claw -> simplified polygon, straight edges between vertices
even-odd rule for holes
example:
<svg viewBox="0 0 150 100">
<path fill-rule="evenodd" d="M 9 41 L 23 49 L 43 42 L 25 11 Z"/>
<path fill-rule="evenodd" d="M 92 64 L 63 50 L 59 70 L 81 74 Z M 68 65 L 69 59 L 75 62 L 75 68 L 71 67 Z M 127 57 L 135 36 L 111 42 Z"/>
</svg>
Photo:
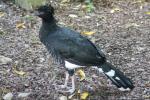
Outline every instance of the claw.
<svg viewBox="0 0 150 100">
<path fill-rule="evenodd" d="M 75 89 L 71 89 L 67 90 L 59 90 L 57 91 L 63 94 L 67 94 L 71 95 L 75 93 Z"/>
<path fill-rule="evenodd" d="M 59 89 L 57 90 L 62 89 L 67 89 L 67 90 L 72 88 L 65 85 L 54 85 L 55 89 Z"/>
<path fill-rule="evenodd" d="M 67 85 L 69 79 L 69 75 L 70 74 L 66 73 L 66 77 L 64 85 L 58 85 L 54 84 L 55 90 L 57 90 L 57 91 L 62 93 L 73 94 L 75 91 L 75 80 L 74 76 L 75 75 L 71 76 L 72 83 L 71 81 L 72 85 L 73 86 L 69 87 Z M 61 90 L 62 89 L 64 90 Z"/>
<path fill-rule="evenodd" d="M 71 89 L 67 91 L 68 93 L 73 94 L 75 91 L 75 89 Z"/>
</svg>

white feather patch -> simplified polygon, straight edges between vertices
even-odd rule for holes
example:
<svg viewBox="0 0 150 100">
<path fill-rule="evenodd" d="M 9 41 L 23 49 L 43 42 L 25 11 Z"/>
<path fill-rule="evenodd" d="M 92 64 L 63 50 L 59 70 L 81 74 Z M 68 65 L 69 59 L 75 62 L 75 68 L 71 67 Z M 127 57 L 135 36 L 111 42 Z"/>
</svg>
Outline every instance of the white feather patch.
<svg viewBox="0 0 150 100">
<path fill-rule="evenodd" d="M 119 77 L 115 77 L 115 79 L 120 80 L 120 78 Z"/>
<path fill-rule="evenodd" d="M 130 91 L 130 88 L 126 88 L 126 89 L 122 87 L 121 88 L 117 88 L 121 91 Z"/>
<path fill-rule="evenodd" d="M 105 72 L 101 69 L 103 68 L 98 68 L 99 72 Z"/>
<path fill-rule="evenodd" d="M 109 75 L 107 76 L 113 77 L 115 75 L 115 71 L 113 70 L 111 70 L 105 74 Z"/>
<path fill-rule="evenodd" d="M 82 66 L 71 63 L 67 61 L 65 61 L 65 67 L 68 69 L 72 69 L 84 67 L 86 66 Z"/>
</svg>

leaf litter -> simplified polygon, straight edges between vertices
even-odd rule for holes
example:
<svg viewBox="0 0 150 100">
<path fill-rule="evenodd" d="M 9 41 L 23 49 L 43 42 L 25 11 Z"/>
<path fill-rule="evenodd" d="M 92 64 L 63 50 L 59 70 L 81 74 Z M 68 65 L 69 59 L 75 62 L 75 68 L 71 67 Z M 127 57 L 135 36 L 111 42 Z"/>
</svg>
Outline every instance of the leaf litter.
<svg viewBox="0 0 150 100">
<path fill-rule="evenodd" d="M 88 19 L 83 17 L 71 18 L 72 17 L 65 18 L 70 14 L 77 14 L 78 12 L 82 12 L 82 8 L 72 9 L 76 7 L 72 2 L 66 6 L 62 9 L 58 2 L 53 1 L 52 3 L 56 4 L 57 10 L 56 15 L 59 22 L 66 23 L 63 25 L 68 26 L 72 23 L 72 28 L 80 32 L 87 29 L 87 33 L 94 30 L 95 33 L 90 35 L 99 41 L 94 42 L 96 45 L 101 47 L 105 54 L 110 53 L 112 55 L 106 55 L 111 62 L 112 62 L 121 70 L 133 80 L 136 85 L 135 89 L 129 93 L 121 93 L 114 87 L 109 85 L 106 77 L 96 71 L 91 69 L 85 69 L 86 77 L 90 77 L 94 74 L 99 77 L 93 77 L 86 81 L 81 84 L 80 79 L 77 79 L 77 90 L 80 86 L 82 92 L 87 91 L 92 83 L 96 87 L 94 91 L 87 97 L 90 99 L 97 100 L 119 99 L 140 99 L 149 98 L 148 89 L 147 84 L 145 87 L 145 83 L 149 83 L 149 63 L 150 56 L 148 51 L 150 50 L 149 45 L 149 17 L 145 16 L 145 12 L 149 11 L 149 4 L 147 1 L 147 5 L 142 5 L 143 7 L 141 10 L 140 7 L 137 3 L 133 3 L 129 1 L 122 1 L 113 3 L 122 11 L 116 11 L 112 14 L 110 13 L 110 9 L 99 7 L 95 7 L 94 12 L 88 13 L 81 13 L 86 16 L 91 16 Z M 33 36 L 38 36 L 39 27 L 41 22 L 38 18 L 35 22 L 34 27 L 24 28 L 23 30 L 16 27 L 16 22 L 21 19 L 20 16 L 20 12 L 16 11 L 13 8 L 16 6 L 4 4 L 3 10 L 9 14 L 9 16 L 2 15 L 2 18 L 0 18 L 0 29 L 5 30 L 8 34 L 3 35 L 0 39 L 0 43 L 4 46 L 0 50 L 3 55 L 11 58 L 14 60 L 20 60 L 21 66 L 26 71 L 16 69 L 18 72 L 22 71 L 21 74 L 18 74 L 13 71 L 8 73 L 4 75 L 0 73 L 1 78 L 0 83 L 0 87 L 8 86 L 12 88 L 13 93 L 18 93 L 18 91 L 25 91 L 34 93 L 28 96 L 29 100 L 35 99 L 48 99 L 52 100 L 54 99 L 58 100 L 61 95 L 57 93 L 51 84 L 54 83 L 58 84 L 64 81 L 64 77 L 58 74 L 65 70 L 62 68 L 61 72 L 59 67 L 52 63 L 52 65 L 48 64 L 51 60 L 47 60 L 41 63 L 38 58 L 47 58 L 48 54 L 44 46 L 39 43 L 35 46 L 32 44 L 32 40 Z M 11 69 L 13 66 L 8 64 L 0 67 L 0 70 L 5 69 Z M 22 72 L 28 73 L 28 77 L 19 77 L 23 75 Z M 141 51 L 136 48 L 144 45 L 145 48 Z M 106 20 L 101 20 L 99 16 L 104 16 Z M 32 49 L 31 50 L 30 54 L 25 52 L 28 49 Z M 140 68 L 145 69 L 145 71 L 136 71 Z M 101 81 L 106 85 L 101 86 L 99 85 Z M 51 80 L 53 76 L 57 76 L 52 81 Z M 26 21 L 26 19 L 22 19 L 25 21 L 20 21 L 21 23 Z M 60 80 L 60 82 L 54 81 L 55 80 Z M 28 44 L 28 48 L 24 46 Z M 28 86 L 23 84 L 28 83 Z M 26 27 L 26 22 L 24 26 Z M 131 23 L 131 25 L 126 25 Z M 2 97 L 5 95 L 3 93 Z M 99 25 L 96 24 L 99 23 Z"/>
</svg>

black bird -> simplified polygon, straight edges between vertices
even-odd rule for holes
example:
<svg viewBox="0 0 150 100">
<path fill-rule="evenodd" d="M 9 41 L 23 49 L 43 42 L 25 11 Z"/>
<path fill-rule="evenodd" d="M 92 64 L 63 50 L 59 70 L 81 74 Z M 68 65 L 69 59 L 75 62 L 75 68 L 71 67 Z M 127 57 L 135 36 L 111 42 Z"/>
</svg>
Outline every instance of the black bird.
<svg viewBox="0 0 150 100">
<path fill-rule="evenodd" d="M 56 21 L 54 17 L 54 8 L 50 5 L 43 5 L 45 6 L 40 6 L 36 11 L 36 15 L 40 17 L 42 20 L 42 25 L 40 29 L 39 36 L 40 40 L 45 46 L 49 52 L 56 60 L 58 62 L 62 64 L 63 64 L 66 69 L 66 77 L 64 85 L 61 85 L 62 88 L 66 88 L 69 78 L 70 75 L 72 80 L 72 86 L 70 90 L 69 88 L 69 92 L 72 93 L 75 91 L 74 69 L 82 67 L 94 66 L 98 66 L 97 67 L 99 71 L 104 73 L 112 82 L 115 85 L 122 91 L 131 90 L 135 87 L 134 86 L 131 80 L 127 77 L 120 71 L 113 66 L 113 65 L 108 62 L 107 61 L 105 55 L 100 51 L 97 48 L 91 41 L 81 35 L 77 32 L 65 27 L 62 27 L 58 26 Z"/>
</svg>

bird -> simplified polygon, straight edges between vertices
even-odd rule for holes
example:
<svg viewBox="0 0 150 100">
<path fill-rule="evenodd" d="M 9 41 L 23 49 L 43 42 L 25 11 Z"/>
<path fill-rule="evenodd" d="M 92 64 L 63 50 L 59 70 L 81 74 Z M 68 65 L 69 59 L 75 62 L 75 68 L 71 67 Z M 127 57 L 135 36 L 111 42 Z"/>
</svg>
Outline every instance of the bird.
<svg viewBox="0 0 150 100">
<path fill-rule="evenodd" d="M 75 88 L 75 77 L 74 72 L 75 74 L 75 69 L 81 68 L 88 68 L 92 66 L 96 66 L 99 72 L 105 73 L 103 74 L 107 76 L 107 78 L 111 80 L 112 84 L 116 85 L 117 88 L 122 91 L 129 91 L 133 90 L 134 86 L 134 85 L 131 79 L 126 76 L 125 75 L 125 74 L 111 64 L 106 58 L 105 54 L 94 45 L 90 40 L 74 30 L 67 27 L 64 27 L 57 24 L 57 21 L 54 16 L 55 12 L 54 11 L 54 7 L 50 5 L 52 4 L 47 4 L 39 7 L 35 10 L 35 15 L 41 18 L 41 22 L 42 22 L 41 26 L 39 30 L 39 36 L 40 40 L 44 45 L 49 53 L 55 60 L 57 62 L 63 65 L 63 66 L 66 71 L 65 77 L 65 81 L 63 85 L 60 85 L 60 88 L 67 88 L 67 92 L 70 93 L 74 93 L 76 89 Z M 68 89 L 68 82 L 71 77 L 71 87 Z"/>
</svg>

